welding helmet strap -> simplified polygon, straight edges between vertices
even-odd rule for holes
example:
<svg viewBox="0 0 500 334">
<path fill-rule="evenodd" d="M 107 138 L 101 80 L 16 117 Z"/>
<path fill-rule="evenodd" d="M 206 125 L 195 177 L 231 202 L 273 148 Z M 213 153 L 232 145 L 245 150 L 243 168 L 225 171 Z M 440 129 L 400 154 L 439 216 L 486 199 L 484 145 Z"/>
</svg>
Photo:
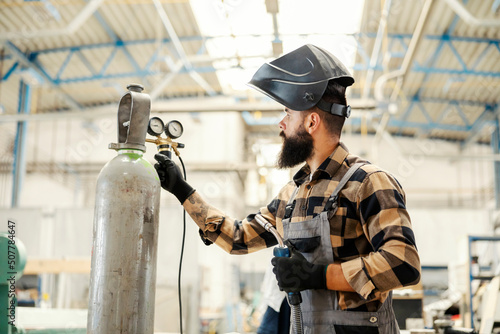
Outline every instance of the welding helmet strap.
<svg viewBox="0 0 500 334">
<path fill-rule="evenodd" d="M 317 104 L 316 106 L 320 109 L 331 114 L 348 118 L 349 117 L 351 112 L 351 108 L 349 105 L 345 106 L 340 104 L 327 102 L 325 100 L 321 99 Z"/>
</svg>

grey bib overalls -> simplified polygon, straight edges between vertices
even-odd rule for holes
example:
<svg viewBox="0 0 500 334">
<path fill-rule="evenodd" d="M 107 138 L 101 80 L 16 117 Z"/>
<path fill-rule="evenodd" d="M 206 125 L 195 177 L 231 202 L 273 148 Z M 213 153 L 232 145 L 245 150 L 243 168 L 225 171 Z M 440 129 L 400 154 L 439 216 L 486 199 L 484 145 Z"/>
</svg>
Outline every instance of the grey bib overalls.
<svg viewBox="0 0 500 334">
<path fill-rule="evenodd" d="M 300 292 L 303 300 L 301 304 L 304 334 L 319 334 L 332 333 L 341 334 L 360 333 L 369 334 L 373 333 L 396 334 L 399 330 L 392 307 L 392 292 L 377 312 L 365 312 L 343 311 L 339 310 L 337 292 L 328 290 L 305 290 Z M 294 200 L 298 187 L 288 203 L 283 223 L 284 240 L 288 239 L 304 256 L 309 262 L 317 264 L 329 264 L 335 262 L 330 237 L 330 228 L 329 217 L 333 216 L 337 209 L 337 196 L 352 175 L 363 164 L 359 163 L 352 166 L 344 176 L 330 197 L 325 210 L 311 220 L 291 223 L 290 218 Z"/>
</svg>

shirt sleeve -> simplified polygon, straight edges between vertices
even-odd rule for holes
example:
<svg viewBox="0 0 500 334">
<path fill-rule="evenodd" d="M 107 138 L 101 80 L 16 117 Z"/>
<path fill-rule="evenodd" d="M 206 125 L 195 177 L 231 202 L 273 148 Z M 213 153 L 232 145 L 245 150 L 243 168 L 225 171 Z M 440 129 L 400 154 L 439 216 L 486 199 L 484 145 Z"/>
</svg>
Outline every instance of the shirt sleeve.
<svg viewBox="0 0 500 334">
<path fill-rule="evenodd" d="M 242 220 L 235 219 L 227 215 L 222 211 L 206 203 L 196 191 L 184 202 L 183 206 L 200 229 L 202 238 L 206 239 L 218 245 L 225 251 L 231 254 L 247 254 L 265 248 L 270 247 L 277 244 L 275 237 L 269 232 L 264 229 L 255 219 L 255 213 L 249 215 Z M 276 198 L 268 205 L 259 209 L 259 213 L 274 226 L 276 226 L 276 211 L 280 201 Z"/>
<path fill-rule="evenodd" d="M 404 286 L 416 284 L 420 279 L 420 262 L 409 215 L 406 209 L 404 192 L 400 185 L 392 176 L 382 171 L 370 172 L 363 181 L 357 193 L 357 207 L 364 234 L 374 249 L 368 255 L 345 262 L 341 264 L 344 276 L 353 289 L 366 300 L 374 297 L 375 292 L 384 292 Z"/>
</svg>

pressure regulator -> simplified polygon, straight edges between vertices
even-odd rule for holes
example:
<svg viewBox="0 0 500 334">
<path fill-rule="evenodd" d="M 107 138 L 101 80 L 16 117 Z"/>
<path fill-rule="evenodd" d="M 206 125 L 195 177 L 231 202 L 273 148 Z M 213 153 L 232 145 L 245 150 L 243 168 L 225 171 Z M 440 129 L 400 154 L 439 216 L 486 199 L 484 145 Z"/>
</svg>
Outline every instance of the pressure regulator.
<svg viewBox="0 0 500 334">
<path fill-rule="evenodd" d="M 156 137 L 156 139 L 150 139 L 146 138 L 146 142 L 150 142 L 156 144 L 159 152 L 171 157 L 171 153 L 173 150 L 178 157 L 180 154 L 177 149 L 180 148 L 184 148 L 184 144 L 173 141 L 175 139 L 179 138 L 183 133 L 183 127 L 181 123 L 175 119 L 171 121 L 166 124 L 158 117 L 152 117 L 149 121 L 148 126 L 147 133 L 152 136 Z M 162 137 L 163 132 L 167 138 Z"/>
</svg>

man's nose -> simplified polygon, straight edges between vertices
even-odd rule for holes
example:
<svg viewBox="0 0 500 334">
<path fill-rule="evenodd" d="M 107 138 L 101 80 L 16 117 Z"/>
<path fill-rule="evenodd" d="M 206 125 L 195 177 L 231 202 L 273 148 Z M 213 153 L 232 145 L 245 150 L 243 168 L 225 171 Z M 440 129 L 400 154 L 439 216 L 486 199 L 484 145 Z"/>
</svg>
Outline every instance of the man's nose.
<svg viewBox="0 0 500 334">
<path fill-rule="evenodd" d="M 284 131 L 286 127 L 284 121 L 284 117 L 279 123 L 279 125 L 280 129 Z"/>
</svg>

